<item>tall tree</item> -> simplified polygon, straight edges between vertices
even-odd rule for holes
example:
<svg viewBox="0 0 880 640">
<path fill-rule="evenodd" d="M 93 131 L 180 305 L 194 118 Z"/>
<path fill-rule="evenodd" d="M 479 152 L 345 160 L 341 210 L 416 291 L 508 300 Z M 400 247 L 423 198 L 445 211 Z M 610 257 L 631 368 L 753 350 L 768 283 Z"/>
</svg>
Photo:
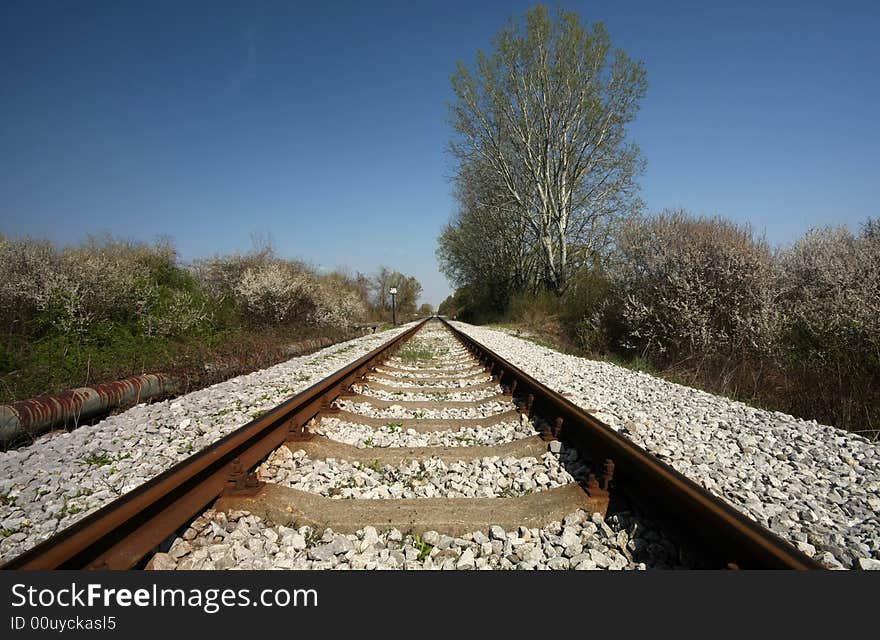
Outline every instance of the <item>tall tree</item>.
<svg viewBox="0 0 880 640">
<path fill-rule="evenodd" d="M 473 181 L 475 173 L 484 172 L 504 206 L 510 224 L 522 223 L 532 239 L 539 270 L 539 278 L 544 287 L 561 291 L 573 271 L 590 262 L 609 245 L 609 231 L 616 219 L 639 207 L 635 178 L 644 168 L 638 147 L 626 140 L 626 125 L 634 119 L 646 89 L 646 74 L 642 63 L 633 61 L 621 50 L 612 50 L 609 36 L 602 22 L 585 29 L 576 13 L 560 12 L 555 22 L 544 7 L 539 6 L 527 12 L 523 26 L 513 23 L 495 37 L 491 54 L 479 52 L 474 72 L 461 62 L 451 80 L 456 99 L 451 108 L 451 118 L 456 135 L 449 147 L 458 164 L 456 179 L 460 187 Z"/>
<path fill-rule="evenodd" d="M 382 266 L 373 278 L 372 284 L 376 309 L 383 312 L 391 310 L 391 301 L 390 288 L 396 288 L 395 302 L 399 313 L 413 313 L 417 310 L 416 304 L 423 288 L 417 279 L 386 267 Z"/>
</svg>

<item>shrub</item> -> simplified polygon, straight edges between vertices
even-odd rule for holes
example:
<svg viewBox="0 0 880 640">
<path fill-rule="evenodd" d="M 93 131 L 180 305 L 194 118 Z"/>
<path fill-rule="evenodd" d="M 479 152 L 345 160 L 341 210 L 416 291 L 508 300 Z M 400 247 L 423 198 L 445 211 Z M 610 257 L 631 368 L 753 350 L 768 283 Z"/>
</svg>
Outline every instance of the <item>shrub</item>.
<svg viewBox="0 0 880 640">
<path fill-rule="evenodd" d="M 237 255 L 214 258 L 197 262 L 192 270 L 203 289 L 219 303 L 227 300 L 232 301 L 241 315 L 247 319 L 268 325 L 278 325 L 300 322 L 323 327 L 348 326 L 362 319 L 367 312 L 354 280 L 337 273 L 319 277 L 301 263 L 277 258 L 269 248 L 243 256 Z"/>
<path fill-rule="evenodd" d="M 367 314 L 367 308 L 362 298 L 354 287 L 353 283 L 342 281 L 336 278 L 328 279 L 324 278 L 318 285 L 315 292 L 315 308 L 313 314 L 313 322 L 319 326 L 334 327 L 349 327 L 365 318 Z"/>
<path fill-rule="evenodd" d="M 26 330 L 25 324 L 50 306 L 50 299 L 58 269 L 58 258 L 54 248 L 50 242 L 27 239 L 12 241 L 0 234 L 0 314 L 5 332 L 22 332 Z"/>
<path fill-rule="evenodd" d="M 306 319 L 314 313 L 315 305 L 315 282 L 309 275 L 296 269 L 292 264 L 274 260 L 263 264 L 247 268 L 234 288 L 235 295 L 246 311 L 254 320 L 268 324 L 279 324 Z"/>
<path fill-rule="evenodd" d="M 859 236 L 855 236 L 846 228 L 827 228 L 811 230 L 791 247 L 780 254 L 778 281 L 781 305 L 786 319 L 787 349 L 789 357 L 801 361 L 812 361 L 818 366 L 832 365 L 836 368 L 876 369 L 880 364 L 880 234 L 877 221 L 869 221 Z"/>
<path fill-rule="evenodd" d="M 31 240 L 10 241 L 0 237 L 0 300 L 6 332 L 37 334 L 52 332 L 72 337 L 86 335 L 99 323 L 120 323 L 140 326 L 147 334 L 175 335 L 189 330 L 208 318 L 204 306 L 197 301 L 195 281 L 176 264 L 176 253 L 169 243 L 147 245 L 105 238 L 91 238 L 83 245 L 58 252 L 50 243 Z"/>
<path fill-rule="evenodd" d="M 631 219 L 623 225 L 610 271 L 620 302 L 620 313 L 627 332 L 627 347 L 638 347 L 645 353 L 661 354 L 665 357 L 694 354 L 712 354 L 746 350 L 764 352 L 771 349 L 778 323 L 773 297 L 772 255 L 766 242 L 753 236 L 751 229 L 719 218 L 694 217 L 682 211 L 666 211 L 653 217 Z"/>
</svg>

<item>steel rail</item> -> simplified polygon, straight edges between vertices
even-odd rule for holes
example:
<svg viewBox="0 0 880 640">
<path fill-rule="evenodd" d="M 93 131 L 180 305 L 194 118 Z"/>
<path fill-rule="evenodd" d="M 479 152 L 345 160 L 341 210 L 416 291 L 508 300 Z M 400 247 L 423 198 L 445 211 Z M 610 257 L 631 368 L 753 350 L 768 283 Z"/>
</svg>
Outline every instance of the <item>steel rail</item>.
<svg viewBox="0 0 880 640">
<path fill-rule="evenodd" d="M 137 565 L 144 557 L 219 496 L 234 478 L 240 478 L 285 441 L 292 431 L 299 428 L 325 408 L 345 389 L 400 346 L 425 324 L 426 319 L 413 327 L 211 445 L 4 564 L 0 569 L 128 569 Z"/>
<path fill-rule="evenodd" d="M 498 375 L 498 381 L 509 389 L 514 386 L 516 396 L 527 399 L 530 410 L 548 420 L 562 420 L 559 438 L 571 442 L 581 454 L 596 463 L 608 458 L 613 461 L 614 481 L 613 502 L 616 492 L 623 491 L 626 497 L 674 531 L 718 568 L 729 566 L 745 569 L 824 569 L 821 565 L 772 532 L 764 528 L 674 469 L 648 453 L 587 412 L 556 392 L 539 382 L 445 320 L 440 318 L 466 348 Z"/>
</svg>

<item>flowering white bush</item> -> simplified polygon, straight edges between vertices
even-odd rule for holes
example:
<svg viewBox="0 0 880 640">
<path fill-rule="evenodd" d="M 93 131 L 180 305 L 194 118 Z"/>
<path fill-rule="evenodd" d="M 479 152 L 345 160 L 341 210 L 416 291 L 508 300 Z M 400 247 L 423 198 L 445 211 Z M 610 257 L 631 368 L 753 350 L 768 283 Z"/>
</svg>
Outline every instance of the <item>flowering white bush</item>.
<svg viewBox="0 0 880 640">
<path fill-rule="evenodd" d="M 292 265 L 279 261 L 273 261 L 262 265 L 247 268 L 234 288 L 234 292 L 247 311 L 254 319 L 272 324 L 278 324 L 308 317 L 313 311 L 315 305 L 314 294 L 315 282 L 309 275 L 296 269 Z"/>
<path fill-rule="evenodd" d="M 9 240 L 0 234 L 0 310 L 6 330 L 22 330 L 21 324 L 35 314 L 48 308 L 57 271 L 57 256 L 54 248 L 49 242 L 26 239 L 15 241 Z"/>
<path fill-rule="evenodd" d="M 639 346 L 647 352 L 678 354 L 709 354 L 737 349 L 765 351 L 770 349 L 778 330 L 779 317 L 774 302 L 772 255 L 765 241 L 754 239 L 750 229 L 721 219 L 695 218 L 681 211 L 667 211 L 650 218 L 636 218 L 625 223 L 618 238 L 617 252 L 610 264 L 609 272 L 622 299 L 621 313 L 628 332 L 629 346 Z"/>
<path fill-rule="evenodd" d="M 220 257 L 200 261 L 194 265 L 193 271 L 205 291 L 218 300 L 232 299 L 247 316 L 259 322 L 270 324 L 300 322 L 323 327 L 347 327 L 366 316 L 366 308 L 351 282 L 335 275 L 318 277 L 301 263 L 280 259 L 269 249 L 243 256 L 239 255 Z"/>
<path fill-rule="evenodd" d="M 176 270 L 176 255 L 169 245 L 150 246 L 106 239 L 90 241 L 83 246 L 57 251 L 50 243 L 30 240 L 10 241 L 0 237 L 0 302 L 7 330 L 23 330 L 22 323 L 38 316 L 62 334 L 74 336 L 86 333 L 99 322 L 136 323 L 149 335 L 174 335 L 190 330 L 208 318 L 204 303 L 199 303 L 191 292 L 169 288 L 158 281 L 153 269 Z"/>
<path fill-rule="evenodd" d="M 320 326 L 337 327 L 348 327 L 361 320 L 366 316 L 367 310 L 363 301 L 355 291 L 339 287 L 327 282 L 321 282 L 316 289 L 315 306 L 312 319 L 314 323 Z"/>
<path fill-rule="evenodd" d="M 100 323 L 117 323 L 136 328 L 145 335 L 170 337 L 188 333 L 210 320 L 217 304 L 229 299 L 245 318 L 266 324 L 301 323 L 326 327 L 346 327 L 364 317 L 366 310 L 351 281 L 340 275 L 318 277 L 301 263 L 276 258 L 268 248 L 251 254 L 212 258 L 196 263 L 190 273 L 178 267 L 176 252 L 169 244 L 145 245 L 109 239 L 92 240 L 81 246 L 58 251 L 51 243 L 31 240 L 9 240 L 0 235 L 0 321 L 4 330 L 18 333 L 33 329 L 25 325 L 34 320 L 64 335 L 83 336 Z"/>
<path fill-rule="evenodd" d="M 245 255 L 235 254 L 210 258 L 196 261 L 192 268 L 192 272 L 198 281 L 203 291 L 209 296 L 220 301 L 237 298 L 236 290 L 245 272 L 250 269 L 258 270 L 275 259 L 271 251 L 266 250 Z"/>
<path fill-rule="evenodd" d="M 778 280 L 781 304 L 786 316 L 795 355 L 804 355 L 815 358 L 822 364 L 840 360 L 859 361 L 872 357 L 875 367 L 880 361 L 880 224 L 870 221 L 859 236 L 854 236 L 846 227 L 813 229 L 780 255 Z"/>
</svg>

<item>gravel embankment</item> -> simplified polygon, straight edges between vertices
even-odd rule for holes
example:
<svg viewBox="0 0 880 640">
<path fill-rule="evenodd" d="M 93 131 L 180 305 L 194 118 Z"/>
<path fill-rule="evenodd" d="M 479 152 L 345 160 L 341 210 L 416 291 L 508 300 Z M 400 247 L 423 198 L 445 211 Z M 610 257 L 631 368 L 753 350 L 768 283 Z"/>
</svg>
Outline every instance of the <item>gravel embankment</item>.
<svg viewBox="0 0 880 640">
<path fill-rule="evenodd" d="M 539 459 L 532 457 L 488 457 L 475 460 L 446 463 L 436 458 L 410 461 L 399 465 L 363 464 L 333 459 L 311 460 L 302 449 L 294 452 L 285 446 L 276 450 L 258 469 L 258 477 L 264 481 L 333 498 L 348 499 L 513 497 L 561 486 L 586 477 L 587 466 L 574 459 L 567 466 L 579 470 L 569 474 L 558 455 L 548 452 Z"/>
<path fill-rule="evenodd" d="M 604 362 L 562 354 L 506 333 L 457 322 L 453 324 L 548 386 L 561 393 L 661 459 L 830 568 L 880 569 L 880 451 L 877 444 L 854 434 L 778 412 L 767 411 Z"/>
<path fill-rule="evenodd" d="M 378 389 L 356 383 L 352 389 L 357 393 L 381 400 L 396 401 L 422 401 L 429 402 L 452 401 L 476 401 L 496 396 L 499 392 L 498 387 L 473 390 L 462 390 L 456 387 L 452 387 L 442 393 L 438 393 L 433 390 L 429 392 L 409 392 L 389 391 L 385 389 Z"/>
<path fill-rule="evenodd" d="M 444 407 L 440 409 L 415 409 L 397 405 L 392 405 L 386 408 L 378 408 L 366 402 L 357 402 L 344 400 L 337 400 L 335 404 L 341 409 L 366 416 L 391 420 L 398 419 L 478 419 L 500 414 L 515 408 L 512 402 L 489 401 L 468 408 L 452 407 Z"/>
<path fill-rule="evenodd" d="M 236 429 L 260 414 L 365 354 L 411 326 L 407 325 L 378 334 L 363 336 L 322 350 L 167 401 L 140 405 L 90 426 L 84 426 L 73 431 L 47 434 L 31 445 L 0 454 L 0 562 L 8 560 Z"/>
<path fill-rule="evenodd" d="M 481 428 L 467 427 L 456 430 L 446 430 L 423 433 L 419 433 L 412 429 L 405 430 L 391 422 L 387 425 L 378 428 L 350 423 L 328 416 L 313 431 L 340 442 L 361 448 L 378 447 L 470 446 L 492 446 L 534 435 L 537 431 L 526 417 L 514 422 L 504 422 L 494 426 Z"/>
<path fill-rule="evenodd" d="M 210 510 L 195 520 L 182 537 L 176 539 L 166 552 L 156 554 L 148 566 L 155 569 L 409 569 L 459 569 L 609 569 L 688 568 L 692 562 L 661 534 L 640 526 L 624 514 L 612 516 L 607 524 L 599 515 L 577 511 L 541 529 L 520 527 L 517 531 L 506 531 L 495 525 L 487 533 L 477 532 L 454 538 L 431 530 L 418 538 L 394 529 L 380 531 L 368 526 L 351 535 L 334 533 L 330 528 L 318 533 L 306 526 L 296 529 L 283 526 L 269 526 L 257 517 L 241 511 L 227 514 Z"/>
</svg>

